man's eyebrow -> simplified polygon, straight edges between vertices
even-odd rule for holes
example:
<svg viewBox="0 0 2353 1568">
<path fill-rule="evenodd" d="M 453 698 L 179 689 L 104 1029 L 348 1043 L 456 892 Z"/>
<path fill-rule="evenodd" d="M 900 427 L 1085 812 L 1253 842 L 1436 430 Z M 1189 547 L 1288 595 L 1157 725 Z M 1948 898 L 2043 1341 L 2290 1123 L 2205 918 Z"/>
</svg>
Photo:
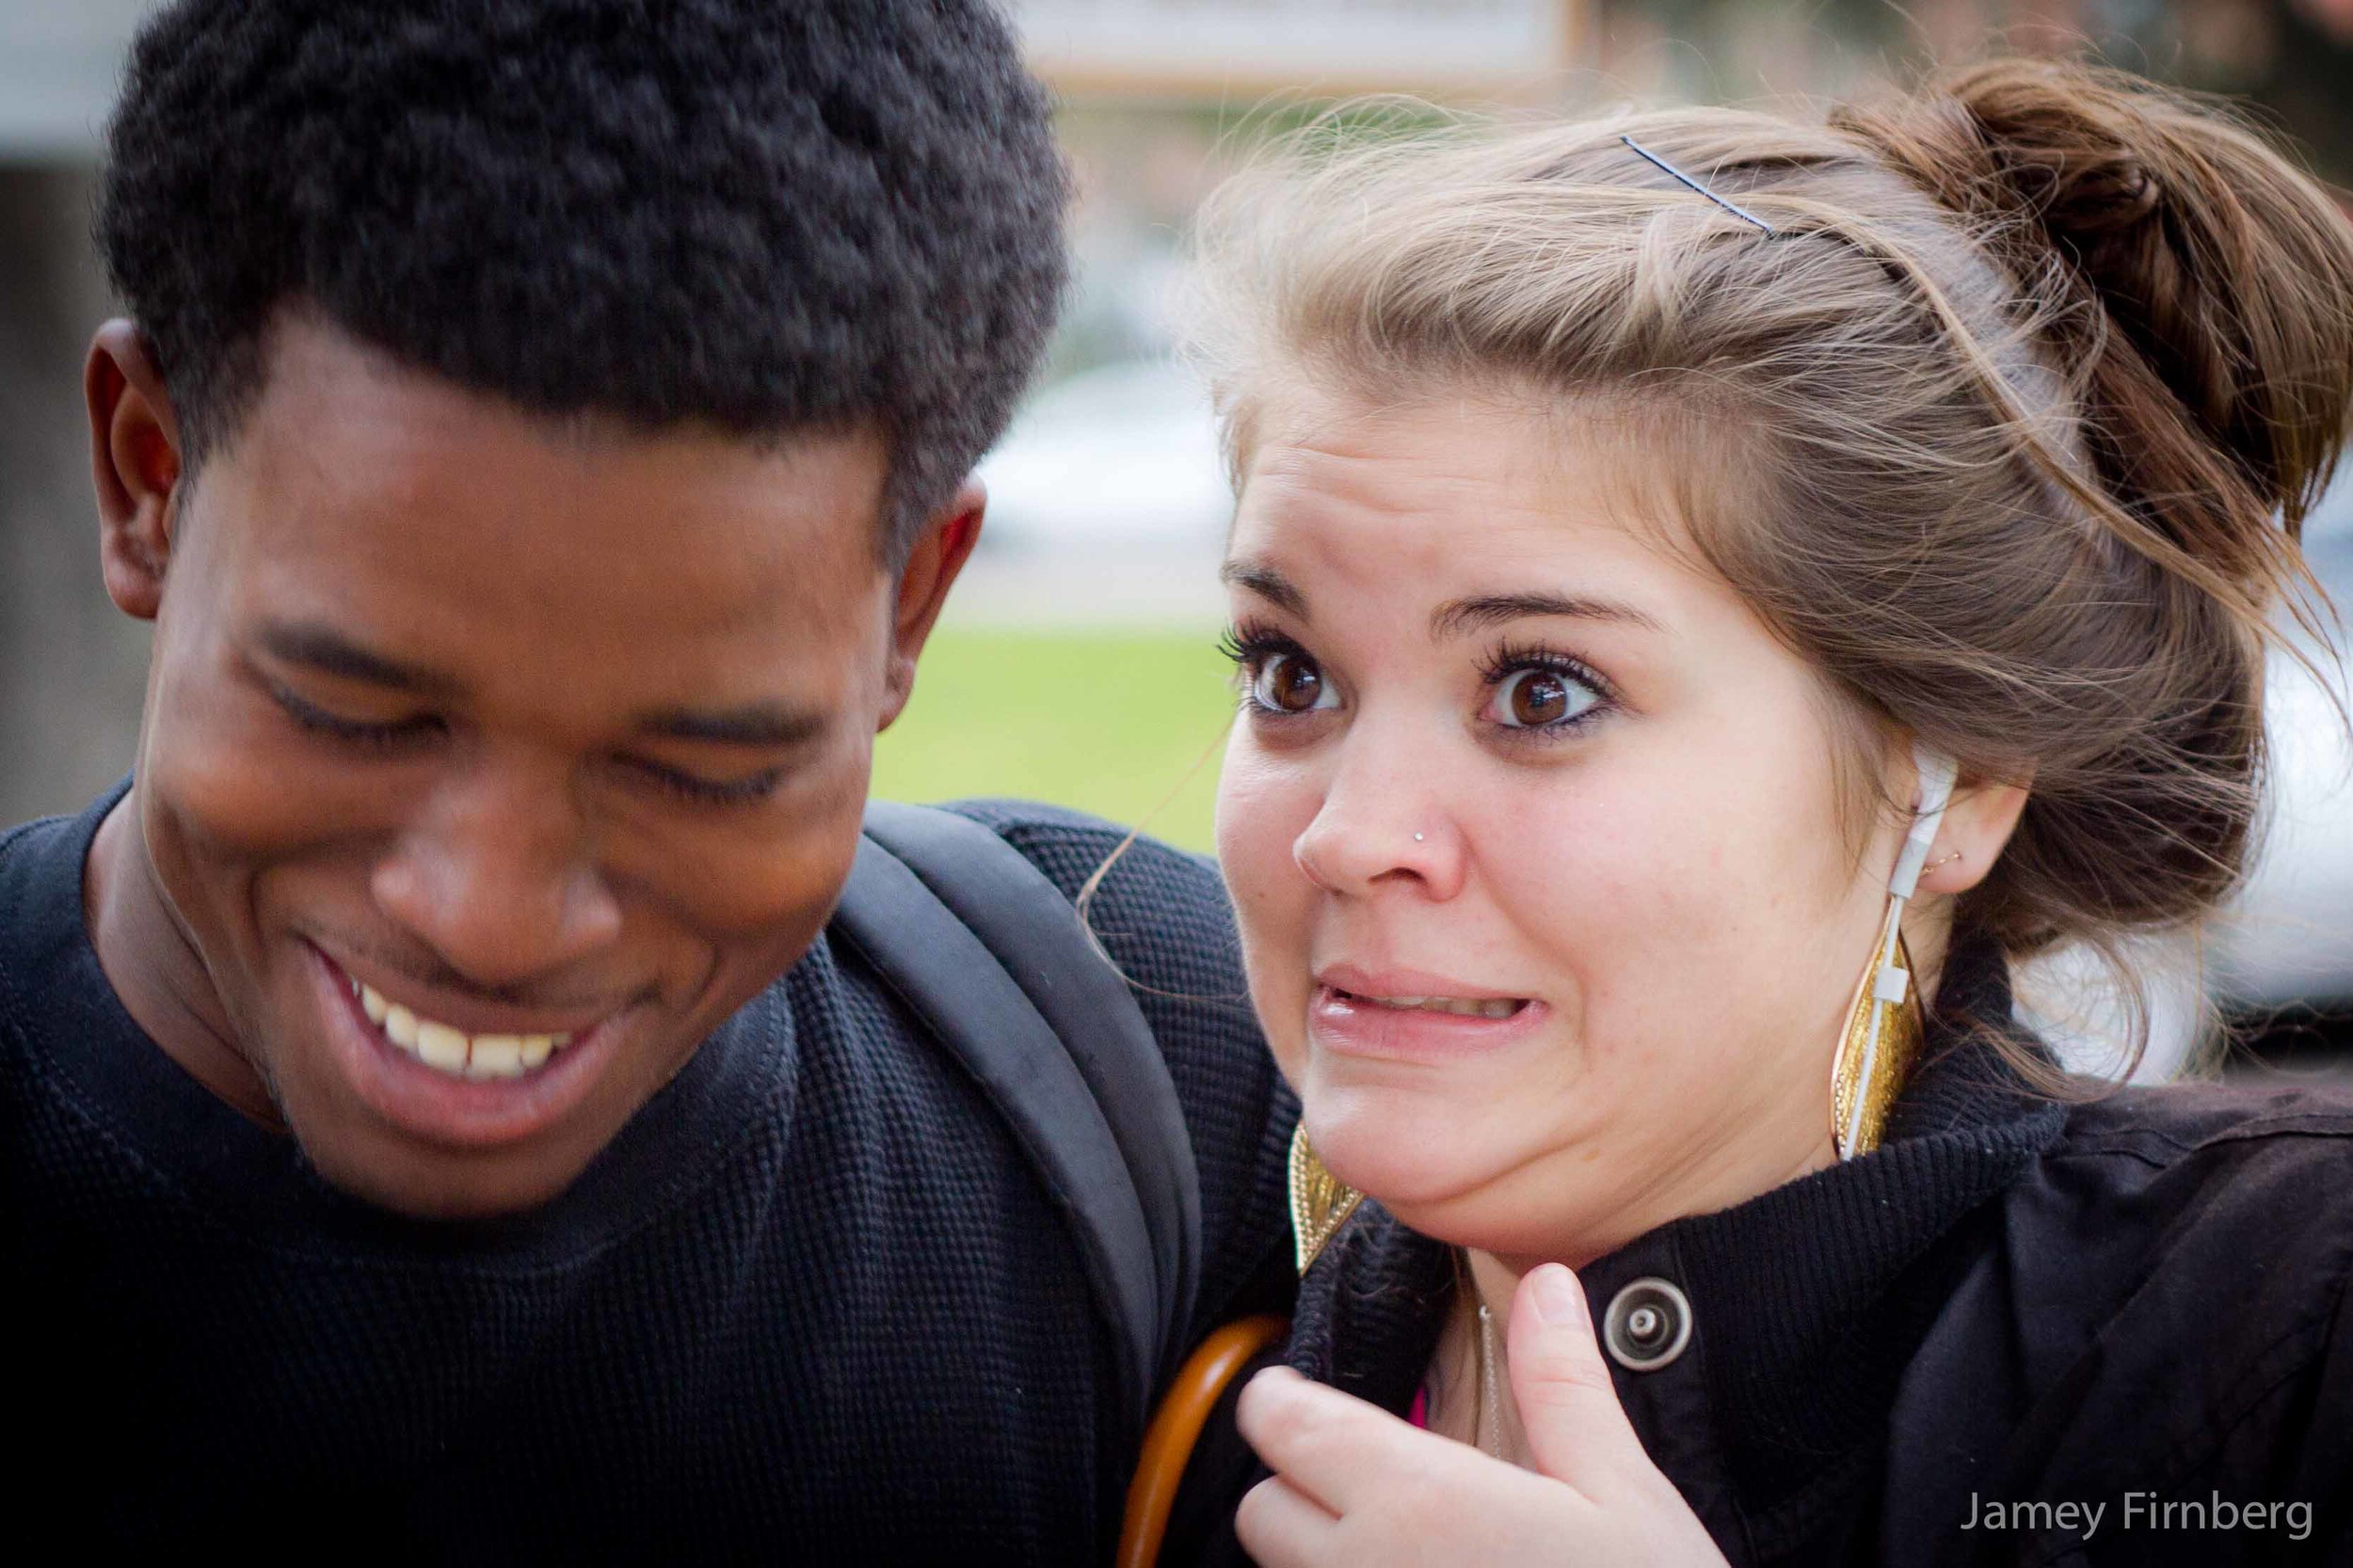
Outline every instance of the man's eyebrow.
<svg viewBox="0 0 2353 1568">
<path fill-rule="evenodd" d="M 1245 588 L 1303 620 L 1309 619 L 1305 597 L 1303 592 L 1271 566 L 1245 559 L 1230 559 L 1220 565 L 1219 575 L 1222 583 Z"/>
<path fill-rule="evenodd" d="M 456 695 L 459 683 L 446 674 L 404 664 L 361 647 L 329 626 L 314 622 L 272 622 L 264 624 L 258 634 L 261 646 L 278 659 L 338 678 L 369 683 L 429 697 L 447 698 Z"/>
<path fill-rule="evenodd" d="M 1614 600 L 1539 592 L 1478 596 L 1457 600 L 1440 607 L 1432 616 L 1431 629 L 1433 639 L 1457 637 L 1527 617 L 1558 616 L 1623 622 L 1656 632 L 1664 629 L 1655 617 L 1630 605 Z"/>
<path fill-rule="evenodd" d="M 734 708 L 711 711 L 674 709 L 658 711 L 640 717 L 635 728 L 644 735 L 667 739 L 763 748 L 790 747 L 815 738 L 825 730 L 829 719 L 823 713 L 775 703 L 753 703 Z"/>
<path fill-rule="evenodd" d="M 362 648 L 327 625 L 312 622 L 274 622 L 264 625 L 259 637 L 262 646 L 278 659 L 330 675 L 440 700 L 450 700 L 460 694 L 459 682 L 446 674 L 403 664 Z M 641 715 L 633 726 L 639 733 L 652 737 L 763 748 L 787 747 L 814 738 L 824 730 L 828 722 L 824 714 L 773 702 L 756 702 L 721 710 L 663 709 Z"/>
</svg>

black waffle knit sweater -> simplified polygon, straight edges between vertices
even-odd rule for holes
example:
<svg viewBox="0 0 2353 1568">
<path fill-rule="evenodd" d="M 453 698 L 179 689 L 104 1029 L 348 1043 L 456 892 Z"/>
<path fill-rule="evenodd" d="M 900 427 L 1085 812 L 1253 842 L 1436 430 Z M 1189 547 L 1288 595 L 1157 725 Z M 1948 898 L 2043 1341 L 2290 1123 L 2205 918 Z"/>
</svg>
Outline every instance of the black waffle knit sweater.
<svg viewBox="0 0 2353 1568">
<path fill-rule="evenodd" d="M 1132 1458 L 1097 1440 L 1117 1410 L 1106 1345 L 1069 1236 L 991 1108 L 856 959 L 825 940 L 713 1036 L 573 1187 L 543 1210 L 489 1223 L 429 1224 L 393 1218 L 328 1189 L 288 1141 L 240 1118 L 182 1072 L 132 1022 L 103 975 L 81 918 L 82 862 L 107 802 L 0 837 L 0 1265 L 18 1330 L 8 1410 L 25 1456 L 9 1466 L 17 1546 L 56 1527 L 95 1549 L 227 1547 L 261 1560 L 401 1557 L 408 1561 L 1080 1561 L 1103 1556 Z M 1224 893 L 1207 862 L 1145 843 L 1123 857 L 1093 904 L 1092 924 L 1140 990 L 1187 1113 L 1201 1174 L 1205 1247 L 1199 1334 L 1283 1272 L 1282 1146 L 1294 1114 L 1252 1023 Z M 1040 807 L 967 806 L 1069 893 L 1120 841 L 1106 824 Z"/>
</svg>

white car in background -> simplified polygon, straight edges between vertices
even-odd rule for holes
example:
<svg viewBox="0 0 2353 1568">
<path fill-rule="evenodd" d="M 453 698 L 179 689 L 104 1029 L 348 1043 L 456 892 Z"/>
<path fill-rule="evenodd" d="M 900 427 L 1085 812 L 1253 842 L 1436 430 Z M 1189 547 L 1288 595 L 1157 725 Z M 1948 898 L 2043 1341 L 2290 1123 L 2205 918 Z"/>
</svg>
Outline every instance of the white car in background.
<svg viewBox="0 0 2353 1568">
<path fill-rule="evenodd" d="M 1209 404 L 1193 375 L 1173 360 L 1129 360 L 1080 372 L 1037 392 L 977 471 L 989 494 L 984 549 L 1109 551 L 1122 549 L 1217 551 L 1233 505 Z"/>
<path fill-rule="evenodd" d="M 2333 604 L 2337 622 L 2327 644 L 2299 635 L 2269 660 L 2265 705 L 2271 767 L 2248 878 L 2226 909 L 2201 931 L 2142 944 L 2132 954 L 2148 989 L 2147 1050 L 2134 1077 L 2144 1081 L 2172 1077 L 2204 1041 L 2216 1015 L 2253 1049 L 2233 1072 L 2321 1058 L 2332 1073 L 2353 1065 L 2353 742 L 2345 716 L 2353 712 L 2353 475 L 2348 472 L 2306 521 L 2305 553 Z M 2022 1005 L 2072 1066 L 2093 1072 L 2112 1070 L 2129 1024 L 2097 964 L 2072 951 L 2028 965 L 2018 978 Z"/>
<path fill-rule="evenodd" d="M 949 605 L 952 622 L 1009 628 L 1111 631 L 1182 631 L 1209 639 L 1226 613 L 1216 572 L 1233 504 L 1209 401 L 1191 373 L 1171 360 L 1122 360 L 1076 374 L 1037 392 L 976 472 L 989 496 L 981 544 Z"/>
<path fill-rule="evenodd" d="M 2251 874 L 2228 919 L 2217 924 L 2212 959 L 2217 999 L 2234 1013 L 2251 1015 L 2307 1003 L 2324 1012 L 2353 1013 L 2353 736 L 2348 736 L 2347 714 L 2353 714 L 2353 473 L 2346 474 L 2306 523 L 2306 556 L 2333 601 L 2337 620 L 2329 646 L 2297 641 L 2308 664 L 2281 651 L 2271 660 L 2265 705 L 2271 760 L 2269 805 Z"/>
</svg>

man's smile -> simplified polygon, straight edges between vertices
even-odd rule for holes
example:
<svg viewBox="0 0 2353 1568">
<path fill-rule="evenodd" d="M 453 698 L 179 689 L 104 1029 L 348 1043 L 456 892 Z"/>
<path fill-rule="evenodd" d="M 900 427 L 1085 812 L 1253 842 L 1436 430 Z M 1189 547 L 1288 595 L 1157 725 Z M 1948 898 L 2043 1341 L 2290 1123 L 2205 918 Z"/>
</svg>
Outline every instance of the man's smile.
<svg viewBox="0 0 2353 1568">
<path fill-rule="evenodd" d="M 522 1015 L 470 1030 L 430 1016 L 355 978 L 327 954 L 309 945 L 328 1055 L 352 1094 L 377 1117 L 410 1137 L 442 1146 L 482 1149 L 527 1142 L 566 1119 L 592 1094 L 617 1054 L 633 1008 L 625 1006 L 591 1019 L 531 1018 Z"/>
<path fill-rule="evenodd" d="M 394 999 L 344 969 L 344 976 L 365 1015 L 392 1045 L 426 1065 L 453 1077 L 476 1080 L 521 1077 L 545 1065 L 553 1054 L 568 1047 L 577 1035 L 598 1027 L 602 1017 L 560 1027 L 545 1019 L 471 1029 L 427 1014 L 428 1002 L 411 1003 Z"/>
</svg>

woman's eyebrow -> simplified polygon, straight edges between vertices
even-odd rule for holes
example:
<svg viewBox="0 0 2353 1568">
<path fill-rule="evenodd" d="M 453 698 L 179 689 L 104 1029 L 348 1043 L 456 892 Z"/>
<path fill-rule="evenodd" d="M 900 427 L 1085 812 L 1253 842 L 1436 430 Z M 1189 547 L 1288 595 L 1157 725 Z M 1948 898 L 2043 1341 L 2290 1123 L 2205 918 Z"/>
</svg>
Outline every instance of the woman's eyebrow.
<svg viewBox="0 0 2353 1568">
<path fill-rule="evenodd" d="M 1664 631 L 1660 622 L 1645 612 L 1617 600 L 1538 592 L 1475 596 L 1449 601 L 1433 614 L 1430 634 L 1439 640 L 1460 636 L 1526 617 L 1559 616 L 1622 622 L 1656 632 Z"/>
<path fill-rule="evenodd" d="M 1278 571 L 1265 563 L 1247 559 L 1227 559 L 1218 568 L 1221 583 L 1245 588 L 1304 621 L 1310 620 L 1304 593 Z"/>
</svg>

